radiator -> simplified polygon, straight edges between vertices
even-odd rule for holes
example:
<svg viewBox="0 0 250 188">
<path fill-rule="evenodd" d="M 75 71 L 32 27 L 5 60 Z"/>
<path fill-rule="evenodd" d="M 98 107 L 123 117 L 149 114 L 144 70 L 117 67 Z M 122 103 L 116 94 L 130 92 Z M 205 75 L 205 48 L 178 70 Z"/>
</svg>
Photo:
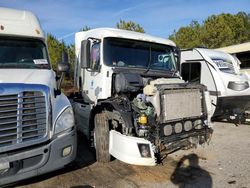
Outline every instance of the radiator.
<svg viewBox="0 0 250 188">
<path fill-rule="evenodd" d="M 201 93 L 199 89 L 176 89 L 174 90 L 165 90 L 163 94 L 161 95 L 161 99 L 162 115 L 163 123 L 165 123 L 171 120 L 175 120 L 185 118 L 196 117 L 200 117 L 202 113 L 202 104 Z"/>
</svg>

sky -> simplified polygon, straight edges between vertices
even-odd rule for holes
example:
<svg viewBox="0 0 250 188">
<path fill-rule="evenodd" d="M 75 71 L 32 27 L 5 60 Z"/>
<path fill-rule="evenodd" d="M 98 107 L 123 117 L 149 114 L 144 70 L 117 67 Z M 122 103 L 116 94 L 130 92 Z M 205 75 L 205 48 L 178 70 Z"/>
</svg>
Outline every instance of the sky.
<svg viewBox="0 0 250 188">
<path fill-rule="evenodd" d="M 92 28 L 105 27 L 116 27 L 116 23 L 121 19 L 127 21 L 133 21 L 141 25 L 148 34 L 160 37 L 166 38 L 176 30 L 177 30 L 182 26 L 188 26 L 192 20 L 200 21 L 200 23 L 212 14 L 228 13 L 235 14 L 241 11 L 248 13 L 250 13 L 250 0 L 169 0 L 0 0 L 0 6 L 4 7 L 28 10 L 31 11 L 38 16 L 44 31 L 53 34 L 58 40 L 63 40 L 67 43 L 73 43 L 74 39 L 74 33 L 78 31 L 85 26 Z"/>
</svg>

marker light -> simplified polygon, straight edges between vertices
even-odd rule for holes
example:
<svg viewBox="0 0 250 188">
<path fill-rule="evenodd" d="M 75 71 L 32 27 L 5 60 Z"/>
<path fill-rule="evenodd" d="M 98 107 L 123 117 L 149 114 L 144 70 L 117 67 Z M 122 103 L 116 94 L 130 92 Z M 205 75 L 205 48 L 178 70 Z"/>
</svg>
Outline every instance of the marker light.
<svg viewBox="0 0 250 188">
<path fill-rule="evenodd" d="M 64 157 L 68 156 L 71 152 L 72 150 L 72 146 L 68 146 L 64 148 L 62 152 L 62 156 Z"/>
<path fill-rule="evenodd" d="M 40 31 L 37 29 L 35 30 L 37 34 L 40 34 Z"/>
<path fill-rule="evenodd" d="M 148 123 L 147 118 L 148 117 L 144 114 L 142 114 L 139 118 L 138 122 L 143 125 L 147 124 Z"/>
</svg>

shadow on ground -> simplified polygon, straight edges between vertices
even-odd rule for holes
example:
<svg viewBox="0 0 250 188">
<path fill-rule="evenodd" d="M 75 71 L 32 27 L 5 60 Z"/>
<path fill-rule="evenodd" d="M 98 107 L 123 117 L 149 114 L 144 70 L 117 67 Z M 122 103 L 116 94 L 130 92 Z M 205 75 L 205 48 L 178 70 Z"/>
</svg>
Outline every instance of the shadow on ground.
<svg viewBox="0 0 250 188">
<path fill-rule="evenodd" d="M 208 172 L 200 167 L 199 164 L 199 158 L 196 154 L 192 153 L 181 158 L 178 163 L 172 175 L 171 176 L 171 182 L 176 185 L 180 188 L 189 187 L 195 187 L 212 188 L 212 178 Z"/>
</svg>

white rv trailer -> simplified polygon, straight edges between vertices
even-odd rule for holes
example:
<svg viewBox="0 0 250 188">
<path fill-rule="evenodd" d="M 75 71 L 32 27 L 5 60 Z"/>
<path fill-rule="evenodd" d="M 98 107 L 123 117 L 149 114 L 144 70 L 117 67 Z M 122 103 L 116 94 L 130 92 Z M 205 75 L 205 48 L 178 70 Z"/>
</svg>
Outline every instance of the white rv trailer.
<svg viewBox="0 0 250 188">
<path fill-rule="evenodd" d="M 195 49 L 182 50 L 181 55 L 181 73 L 182 77 L 185 81 L 192 82 L 200 83 L 205 85 L 210 93 L 213 109 L 213 119 L 218 119 L 225 118 L 229 120 L 233 120 L 237 122 L 244 120 L 245 115 L 245 111 L 250 108 L 250 90 L 249 83 L 250 79 L 248 74 L 240 72 L 239 60 L 235 57 L 227 53 L 219 51 L 209 49 L 201 48 L 193 48 Z"/>
</svg>

